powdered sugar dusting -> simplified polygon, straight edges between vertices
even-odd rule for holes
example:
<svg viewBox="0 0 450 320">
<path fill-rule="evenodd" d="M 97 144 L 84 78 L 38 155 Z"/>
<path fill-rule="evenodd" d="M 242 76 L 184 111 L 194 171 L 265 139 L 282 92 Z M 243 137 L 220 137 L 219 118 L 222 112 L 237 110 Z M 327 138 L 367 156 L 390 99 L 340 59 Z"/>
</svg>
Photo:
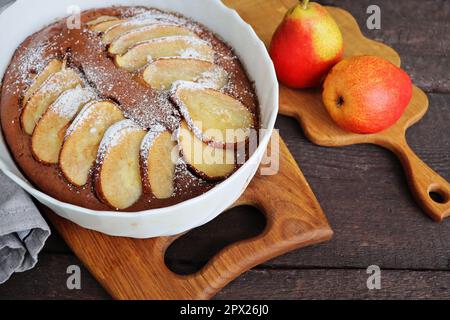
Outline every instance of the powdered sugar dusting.
<svg viewBox="0 0 450 320">
<path fill-rule="evenodd" d="M 168 13 L 163 12 L 155 10 L 148 10 L 146 11 L 145 11 L 140 14 L 138 14 L 131 18 L 131 21 L 137 22 L 142 21 L 154 20 L 159 21 L 171 22 L 179 24 L 186 22 L 186 20 Z"/>
<path fill-rule="evenodd" d="M 81 77 L 72 69 L 68 68 L 51 75 L 41 86 L 38 91 L 38 92 L 46 95 L 50 95 L 59 94 L 63 92 L 66 87 L 74 86 L 74 87 L 82 83 Z"/>
<path fill-rule="evenodd" d="M 201 84 L 202 87 L 215 89 L 220 90 L 226 87 L 228 83 L 230 76 L 223 68 L 217 65 L 213 64 L 209 61 L 200 59 L 194 59 L 190 57 L 165 57 L 158 59 L 158 61 L 165 60 L 170 60 L 174 61 L 178 60 L 197 61 L 202 61 L 211 64 L 211 67 L 207 70 L 198 75 L 197 77 L 193 78 L 191 82 Z M 175 86 L 181 82 L 186 80 L 177 80 L 169 87 L 163 86 L 161 90 L 171 90 L 175 84 Z"/>
<path fill-rule="evenodd" d="M 110 101 L 91 101 L 85 105 L 76 117 L 75 119 L 69 127 L 66 132 L 65 137 L 67 137 L 73 133 L 76 130 L 88 119 L 89 119 L 93 112 L 97 112 L 95 106 L 100 103 L 108 102 Z M 101 119 L 97 117 L 97 122 L 100 122 L 104 119 Z"/>
<path fill-rule="evenodd" d="M 131 29 L 127 32 L 131 32 L 143 27 L 161 25 L 166 25 L 168 24 L 182 26 L 194 32 L 200 32 L 201 30 L 194 24 L 190 23 L 190 21 L 185 18 L 156 10 L 147 10 L 133 16 L 130 16 L 128 20 L 119 24 L 114 25 L 107 30 L 106 35 L 109 31 L 118 27 L 120 28 Z M 126 10 L 125 15 L 127 15 L 131 12 L 127 11 Z"/>
<path fill-rule="evenodd" d="M 42 69 L 44 69 L 47 64 L 48 59 L 44 59 L 44 55 L 50 45 L 49 43 L 33 43 L 33 45 L 27 50 L 25 54 L 20 57 L 16 64 L 17 72 L 20 77 L 20 81 L 23 81 L 27 83 L 31 81 L 29 77 L 30 73 L 30 70 L 36 70 L 38 74 Z"/>
<path fill-rule="evenodd" d="M 62 117 L 69 119 L 72 119 L 77 113 L 80 107 L 86 104 L 90 101 L 96 98 L 96 93 L 90 88 L 83 88 L 82 86 L 78 86 L 74 89 L 72 89 L 65 92 L 50 106 L 50 109 Z"/>
<path fill-rule="evenodd" d="M 209 185 L 209 183 L 199 178 L 190 172 L 186 163 L 182 157 L 179 157 L 177 162 L 175 166 L 174 179 L 175 182 L 174 187 L 174 195 L 182 195 L 188 192 L 194 188 L 201 188 L 205 187 Z"/>
<path fill-rule="evenodd" d="M 144 128 L 148 128 L 156 122 L 164 123 L 169 128 L 173 128 L 178 121 L 177 112 L 169 100 L 167 92 L 161 92 L 153 91 L 133 80 L 132 75 L 125 71 L 119 71 L 111 72 L 108 68 L 109 64 L 95 65 L 88 63 L 82 67 L 88 81 L 93 84 L 102 96 L 110 98 L 119 103 L 123 112 L 126 117 L 131 119 Z"/>
<path fill-rule="evenodd" d="M 184 119 L 187 123 L 190 129 L 198 139 L 202 140 L 204 137 L 204 135 L 200 128 L 197 126 L 191 116 L 187 106 L 181 97 L 181 92 L 184 90 L 196 91 L 205 90 L 209 90 L 211 94 L 215 93 L 220 92 L 212 87 L 207 83 L 198 83 L 186 81 L 178 81 L 175 82 L 171 91 L 171 98 L 178 107 L 180 112 Z M 224 107 L 219 109 L 215 108 L 211 110 L 213 110 L 217 119 L 228 119 L 232 118 L 231 114 L 229 109 Z M 230 98 L 235 99 L 230 96 Z"/>
<path fill-rule="evenodd" d="M 222 68 L 218 66 L 214 66 L 213 68 L 209 70 L 202 73 L 198 78 L 194 79 L 194 82 L 200 83 L 204 86 L 216 89 L 221 89 L 227 85 L 229 81 L 229 74 Z M 226 84 L 223 86 L 221 85 Z"/>
<path fill-rule="evenodd" d="M 33 73 L 37 74 L 45 68 L 49 59 L 44 59 L 45 54 L 46 50 L 49 45 L 48 43 L 41 43 L 33 46 L 23 55 L 18 59 L 14 65 L 17 75 L 15 83 L 6 85 L 6 89 L 13 94 L 18 94 L 19 87 L 21 84 L 30 85 L 33 79 Z"/>
<path fill-rule="evenodd" d="M 74 132 L 88 117 L 92 110 L 91 107 L 95 104 L 99 102 L 95 101 L 91 101 L 93 102 L 88 103 L 83 107 L 69 127 L 66 131 L 65 135 L 65 139 L 66 138 Z"/>
<path fill-rule="evenodd" d="M 111 76 L 106 67 L 102 66 L 93 66 L 89 65 L 88 67 L 83 68 L 85 76 L 89 82 L 91 82 L 95 84 L 97 88 L 100 92 L 112 92 L 115 86 L 121 84 L 122 80 L 120 79 L 115 79 Z"/>
<path fill-rule="evenodd" d="M 32 38 L 28 44 L 26 49 L 14 62 L 11 67 L 14 72 L 16 80 L 14 83 L 8 83 L 6 89 L 13 94 L 18 94 L 22 85 L 30 85 L 34 79 L 34 77 L 42 71 L 48 64 L 50 60 L 57 58 L 58 55 L 63 49 L 59 42 L 63 35 L 62 33 L 53 33 L 51 38 L 36 37 Z"/>
<path fill-rule="evenodd" d="M 126 8 L 123 13 L 125 17 L 131 18 L 132 21 L 139 21 L 151 19 L 164 23 L 165 22 L 169 22 L 175 24 L 184 26 L 195 32 L 200 32 L 202 31 L 197 24 L 193 23 L 188 19 L 173 13 L 164 12 L 157 9 L 139 8 Z"/>
<path fill-rule="evenodd" d="M 194 134 L 197 138 L 202 139 L 202 133 L 198 126 L 194 124 L 189 114 L 189 112 L 186 106 L 179 96 L 179 91 L 185 89 L 190 90 L 209 89 L 210 87 L 203 83 L 198 83 L 187 81 L 180 81 L 175 82 L 171 90 L 171 98 L 175 103 L 178 107 L 181 114 L 187 123 L 189 128 L 193 131 Z"/>
<path fill-rule="evenodd" d="M 193 46 L 198 45 L 198 46 L 202 45 L 209 46 L 209 43 L 206 41 L 196 37 L 190 36 L 178 35 L 174 35 L 176 36 L 170 36 L 154 39 L 149 41 L 156 42 L 160 42 L 164 41 L 165 42 L 182 41 L 186 42 L 191 45 Z"/>
<path fill-rule="evenodd" d="M 142 100 L 135 100 L 132 108 L 124 109 L 124 115 L 134 121 L 143 128 L 150 128 L 158 122 L 158 117 L 153 113 L 149 111 L 153 110 L 158 110 L 160 114 L 159 117 L 162 117 L 166 126 L 170 129 L 174 128 L 178 125 L 180 116 L 177 111 L 170 102 L 169 97 L 169 93 L 165 91 L 155 92 L 154 97 L 150 98 L 147 97 Z"/>
<path fill-rule="evenodd" d="M 183 50 L 179 53 L 180 57 L 185 58 L 202 58 L 203 56 L 203 55 L 193 48 L 188 48 L 184 50 Z"/>
<path fill-rule="evenodd" d="M 154 18 L 151 18 L 147 19 L 132 19 L 113 26 L 108 29 L 105 33 L 118 27 L 129 27 L 136 28 L 160 24 L 164 23 L 165 22 Z"/>
<path fill-rule="evenodd" d="M 141 42 L 137 43 L 134 48 L 139 48 L 139 46 L 143 46 L 149 44 L 157 44 L 164 45 L 165 43 L 176 42 L 182 42 L 186 43 L 189 47 L 181 49 L 173 57 L 189 58 L 193 58 L 202 59 L 208 61 L 213 61 L 215 57 L 211 56 L 205 55 L 205 53 L 200 52 L 201 48 L 206 46 L 212 49 L 208 42 L 196 37 L 188 36 L 170 36 L 166 37 L 163 37 Z M 150 63 L 154 61 L 154 59 L 150 54 L 147 58 L 147 62 Z M 133 52 L 132 50 L 128 52 Z"/>
<path fill-rule="evenodd" d="M 98 157 L 97 163 L 102 161 L 111 149 L 119 144 L 125 136 L 131 132 L 140 131 L 144 130 L 140 126 L 136 125 L 132 120 L 127 119 L 118 122 L 110 127 L 105 133 L 98 150 Z"/>
<path fill-rule="evenodd" d="M 161 23 L 152 24 L 148 25 L 145 25 L 139 28 L 135 29 L 132 30 L 126 33 L 127 36 L 133 36 L 136 34 L 144 32 L 148 32 L 162 27 L 178 27 L 178 25 L 170 22 L 163 22 Z"/>
<path fill-rule="evenodd" d="M 179 80 L 175 82 L 174 83 L 171 90 L 171 94 L 172 98 L 176 96 L 179 89 L 184 89 L 197 90 L 206 89 L 210 88 L 207 83 L 202 83 L 187 81 L 181 80 Z"/>
<path fill-rule="evenodd" d="M 146 162 L 148 158 L 149 152 L 152 147 L 155 140 L 159 135 L 167 130 L 163 125 L 159 124 L 155 124 L 149 128 L 149 131 L 142 141 L 141 146 L 141 156 L 144 160 L 144 162 Z"/>
</svg>

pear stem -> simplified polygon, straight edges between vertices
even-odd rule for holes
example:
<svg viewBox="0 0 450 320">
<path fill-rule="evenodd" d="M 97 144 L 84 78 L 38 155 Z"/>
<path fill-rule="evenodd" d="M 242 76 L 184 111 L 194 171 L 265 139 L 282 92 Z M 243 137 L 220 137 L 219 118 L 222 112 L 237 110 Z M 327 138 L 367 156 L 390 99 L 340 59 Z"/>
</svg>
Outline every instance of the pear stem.
<svg viewBox="0 0 450 320">
<path fill-rule="evenodd" d="M 304 10 L 307 10 L 308 9 L 308 5 L 310 1 L 311 0 L 300 0 L 302 6 Z"/>
</svg>

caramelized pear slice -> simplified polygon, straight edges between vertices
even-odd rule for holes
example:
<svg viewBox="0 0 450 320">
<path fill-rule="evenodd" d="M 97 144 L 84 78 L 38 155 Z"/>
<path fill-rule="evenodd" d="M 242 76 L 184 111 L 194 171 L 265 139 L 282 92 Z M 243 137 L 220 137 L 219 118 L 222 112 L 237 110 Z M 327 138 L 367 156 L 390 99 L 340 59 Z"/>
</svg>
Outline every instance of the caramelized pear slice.
<svg viewBox="0 0 450 320">
<path fill-rule="evenodd" d="M 115 21 L 119 20 L 119 18 L 114 16 L 110 16 L 104 15 L 106 16 L 101 16 L 97 18 L 86 23 L 86 25 L 91 26 L 95 26 L 101 23 Z"/>
<path fill-rule="evenodd" d="M 117 55 L 115 58 L 116 65 L 131 72 L 136 71 L 143 67 L 150 62 L 151 62 L 160 58 L 172 57 L 195 58 L 212 62 L 214 61 L 214 52 L 211 46 L 206 42 L 197 38 L 181 36 L 174 36 L 172 37 L 160 38 L 140 43 L 131 48 L 123 55 Z"/>
<path fill-rule="evenodd" d="M 97 97 L 95 93 L 92 89 L 79 86 L 77 88 L 68 90 L 63 93 L 48 109 L 44 114 L 38 123 L 32 135 L 32 151 L 35 158 L 39 161 L 48 164 L 54 164 L 58 163 L 59 155 L 63 142 L 66 131 L 70 123 L 85 104 Z"/>
<path fill-rule="evenodd" d="M 171 88 L 171 87 L 176 81 L 181 80 L 201 83 L 211 88 L 220 89 L 225 86 L 228 80 L 228 75 L 224 69 L 208 61 L 195 59 L 173 58 L 168 58 L 166 59 L 161 59 L 153 62 L 143 71 L 143 80 L 153 88 L 162 90 Z"/>
<path fill-rule="evenodd" d="M 57 59 L 52 59 L 47 65 L 34 79 L 32 83 L 25 93 L 24 95 L 22 103 L 24 107 L 29 100 L 45 81 L 52 75 L 60 71 L 62 71 L 61 70 L 63 66 L 63 62 Z"/>
<path fill-rule="evenodd" d="M 115 19 L 113 20 L 112 20 L 101 22 L 95 25 L 90 26 L 90 30 L 100 33 L 105 32 L 111 28 L 122 23 L 124 23 L 128 21 L 127 19 Z"/>
<path fill-rule="evenodd" d="M 239 101 L 228 95 L 213 89 L 206 88 L 200 84 L 185 82 L 179 82 L 174 88 L 172 94 L 173 101 L 178 105 L 179 109 L 192 131 L 194 131 L 197 137 L 205 142 L 218 147 L 231 147 L 238 143 L 245 142 L 254 128 L 256 123 L 255 115 L 251 112 Z"/>
<path fill-rule="evenodd" d="M 172 25 L 160 25 L 156 24 L 156 25 L 149 26 L 134 30 L 130 32 L 126 33 L 118 38 L 112 42 L 109 48 L 109 53 L 121 55 L 127 52 L 127 50 L 138 43 L 158 38 L 173 36 L 186 36 L 197 37 L 195 33 L 186 28 L 180 26 Z"/>
<path fill-rule="evenodd" d="M 90 171 L 95 161 L 99 145 L 106 130 L 113 124 L 124 119 L 121 111 L 117 105 L 109 101 L 95 101 L 86 105 L 79 114 L 66 132 L 66 136 L 61 151 L 59 161 L 60 169 L 69 182 L 76 186 L 83 186 L 87 183 Z"/>
<path fill-rule="evenodd" d="M 161 199 L 169 198 L 173 195 L 174 189 L 174 179 L 177 148 L 177 143 L 173 141 L 171 133 L 161 125 L 155 125 L 150 128 L 149 132 L 142 142 L 141 149 L 141 159 L 143 174 L 146 180 L 145 182 L 156 198 Z"/>
<path fill-rule="evenodd" d="M 234 172 L 236 168 L 235 161 L 236 158 L 234 150 L 230 149 L 215 148 L 206 144 L 197 138 L 189 128 L 185 121 L 182 121 L 180 129 L 179 128 L 178 143 L 181 154 L 189 167 L 199 176 L 204 179 L 213 181 L 222 180 L 226 178 Z"/>
<path fill-rule="evenodd" d="M 28 135 L 32 134 L 35 127 L 40 118 L 51 104 L 56 101 L 60 94 L 67 90 L 74 88 L 83 82 L 79 74 L 75 71 L 73 69 L 67 68 L 51 75 L 40 87 L 28 101 L 23 108 L 21 116 L 21 124 L 23 129 Z"/>
<path fill-rule="evenodd" d="M 95 188 L 98 196 L 106 203 L 112 207 L 118 209 L 125 209 L 133 205 L 142 196 L 142 181 L 140 173 L 140 145 L 147 132 L 130 120 L 124 120 L 109 128 L 104 137 L 99 147 L 96 165 Z"/>
</svg>

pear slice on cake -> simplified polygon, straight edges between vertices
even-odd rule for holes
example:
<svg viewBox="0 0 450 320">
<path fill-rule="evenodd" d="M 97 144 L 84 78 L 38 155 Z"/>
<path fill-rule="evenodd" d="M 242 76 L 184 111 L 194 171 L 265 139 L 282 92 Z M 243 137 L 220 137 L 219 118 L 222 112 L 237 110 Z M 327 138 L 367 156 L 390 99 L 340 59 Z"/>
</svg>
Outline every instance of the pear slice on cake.
<svg viewBox="0 0 450 320">
<path fill-rule="evenodd" d="M 97 24 L 92 24 L 94 25 L 89 26 L 89 29 L 95 32 L 99 33 L 103 33 L 112 28 L 120 24 L 124 23 L 128 21 L 127 19 L 112 19 L 110 20 L 104 21 Z"/>
<path fill-rule="evenodd" d="M 86 25 L 91 27 L 99 25 L 101 23 L 107 22 L 118 21 L 119 19 L 118 17 L 105 15 L 104 16 L 100 16 L 97 18 L 93 20 L 87 22 Z"/>
<path fill-rule="evenodd" d="M 63 67 L 63 62 L 57 59 L 52 59 L 46 66 L 39 74 L 37 74 L 29 88 L 26 91 L 23 97 L 22 105 L 25 106 L 26 104 L 29 100 L 45 81 L 52 75 L 60 71 Z"/>
<path fill-rule="evenodd" d="M 151 63 L 144 71 L 142 75 L 144 81 L 152 88 L 161 90 L 168 89 L 177 81 L 181 80 L 201 83 L 209 87 L 216 89 L 221 89 L 228 83 L 228 74 L 224 69 L 208 61 L 195 59 L 175 58 L 168 58 L 166 59 L 160 59 Z"/>
<path fill-rule="evenodd" d="M 100 199 L 115 209 L 122 210 L 131 206 L 142 196 L 142 181 L 140 171 L 140 151 L 141 143 L 147 132 L 130 120 L 124 120 L 117 123 L 108 129 L 99 147 L 96 164 L 95 183 L 95 190 Z"/>
<path fill-rule="evenodd" d="M 178 150 L 176 141 L 172 140 L 172 134 L 164 127 L 160 125 L 155 125 L 150 128 L 148 133 L 141 143 L 141 166 L 146 185 L 157 199 L 163 199 L 170 198 L 174 192 L 174 187 L 175 163 L 176 163 Z"/>
<path fill-rule="evenodd" d="M 61 151 L 59 159 L 59 165 L 63 174 L 69 182 L 76 186 L 84 186 L 88 180 L 90 171 L 95 161 L 99 145 L 106 130 L 115 123 L 124 119 L 121 111 L 117 105 L 110 101 L 94 101 L 85 106 L 78 115 L 67 131 Z"/>
<path fill-rule="evenodd" d="M 132 31 L 140 28 L 149 26 L 154 25 L 160 23 L 157 19 L 151 18 L 147 18 L 145 19 L 131 19 L 111 27 L 105 31 L 102 37 L 102 42 L 107 45 L 111 44 L 114 41 L 120 37 Z"/>
<path fill-rule="evenodd" d="M 77 86 L 82 84 L 83 82 L 79 74 L 74 70 L 70 68 L 65 68 L 60 71 L 53 74 L 46 80 L 43 83 L 35 93 L 29 98 L 24 107 L 21 114 L 21 124 L 24 131 L 29 135 L 31 135 L 38 121 L 50 105 L 65 91 L 76 87 Z"/>
<path fill-rule="evenodd" d="M 110 44 L 109 49 L 109 53 L 117 55 L 121 55 L 127 52 L 128 49 L 141 42 L 148 41 L 153 39 L 166 37 L 173 36 L 186 36 L 197 37 L 195 33 L 186 28 L 180 26 L 172 25 L 153 25 L 140 28 L 124 34 L 120 36 Z"/>
<path fill-rule="evenodd" d="M 140 43 L 129 49 L 125 54 L 116 56 L 115 61 L 117 66 L 132 72 L 136 71 L 143 67 L 147 64 L 160 58 L 173 57 L 193 58 L 214 62 L 214 52 L 212 48 L 207 42 L 194 37 L 178 36 L 174 36 L 172 37 L 160 38 Z"/>
<path fill-rule="evenodd" d="M 48 164 L 57 164 L 59 159 L 59 155 L 63 142 L 66 131 L 72 121 L 84 105 L 96 98 L 95 92 L 92 89 L 79 86 L 74 89 L 68 90 L 63 93 L 48 109 L 44 114 L 38 123 L 33 133 L 31 145 L 33 154 L 38 161 Z"/>
<path fill-rule="evenodd" d="M 203 142 L 219 147 L 234 147 L 236 144 L 244 142 L 249 138 L 252 129 L 256 128 L 256 120 L 254 114 L 247 109 L 240 101 L 228 95 L 216 90 L 210 88 L 206 88 L 200 84 L 188 82 L 180 82 L 172 89 L 172 99 L 178 107 L 190 128 Z"/>
<path fill-rule="evenodd" d="M 235 171 L 236 167 L 236 157 L 234 149 L 215 148 L 199 140 L 190 129 L 185 121 L 182 121 L 178 136 L 178 144 L 180 149 L 180 153 L 188 166 L 196 174 L 205 180 L 216 181 L 225 179 Z"/>
</svg>

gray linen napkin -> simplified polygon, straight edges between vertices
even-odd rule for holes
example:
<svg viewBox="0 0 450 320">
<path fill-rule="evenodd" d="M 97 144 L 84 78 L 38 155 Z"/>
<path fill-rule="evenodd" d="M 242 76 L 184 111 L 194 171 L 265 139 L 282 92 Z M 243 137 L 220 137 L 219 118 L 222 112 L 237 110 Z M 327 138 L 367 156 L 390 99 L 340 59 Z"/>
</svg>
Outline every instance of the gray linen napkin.
<svg viewBox="0 0 450 320">
<path fill-rule="evenodd" d="M 5 10 L 8 6 L 15 2 L 15 0 L 0 0 L 0 13 Z"/>
<path fill-rule="evenodd" d="M 38 259 L 38 255 L 51 233 L 48 225 L 28 195 L 19 187 L 10 180 L 0 171 L 0 284 L 6 282 L 14 272 L 23 272 L 33 268 L 36 264 Z"/>
</svg>

